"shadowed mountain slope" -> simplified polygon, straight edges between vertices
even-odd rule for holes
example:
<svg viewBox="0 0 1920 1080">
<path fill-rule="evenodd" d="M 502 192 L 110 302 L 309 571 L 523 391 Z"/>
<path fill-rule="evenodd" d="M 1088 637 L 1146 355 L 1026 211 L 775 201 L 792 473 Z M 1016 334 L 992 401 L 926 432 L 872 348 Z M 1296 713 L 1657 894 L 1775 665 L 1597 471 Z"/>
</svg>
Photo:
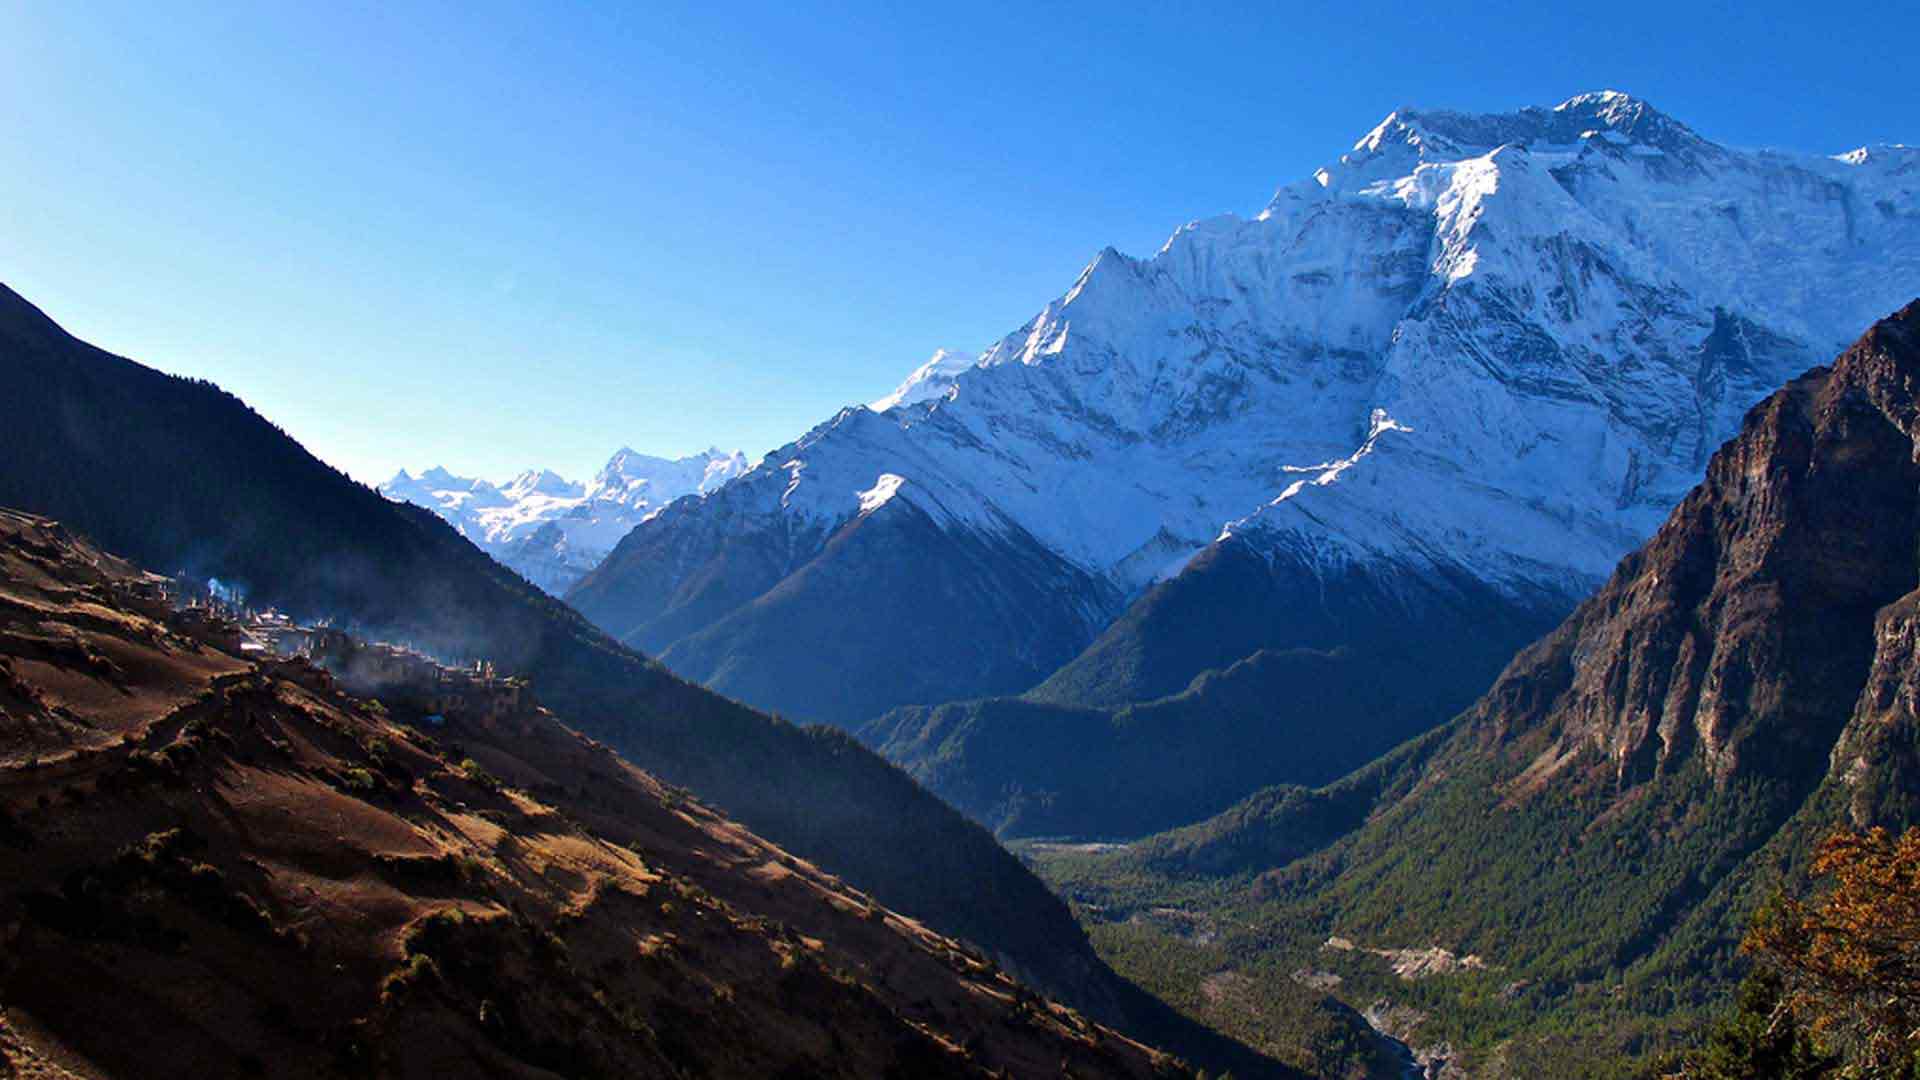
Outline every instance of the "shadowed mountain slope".
<svg viewBox="0 0 1920 1080">
<path fill-rule="evenodd" d="M 1043 1075 L 1162 1077 L 1187 1074 L 1176 1062 L 1031 993 L 970 947 L 932 932 L 658 781 L 565 727 L 523 694 L 463 701 L 427 725 L 399 699 L 384 704 L 349 695 L 333 677 L 303 660 L 251 659 L 227 650 L 215 627 L 178 618 L 138 573 L 45 520 L 0 510 L 0 1073 L 31 1076 L 148 1077 L 373 1075 L 827 1077 Z"/>
<path fill-rule="evenodd" d="M 1075 661 L 1025 696 L 893 710 L 859 729 L 862 738 L 952 804 L 1002 835 L 1131 838 L 1205 818 L 1271 783 L 1327 783 L 1448 719 L 1471 703 L 1519 648 L 1549 628 L 1564 609 L 1554 597 L 1525 606 L 1466 580 L 1396 594 L 1352 581 L 1324 596 L 1310 577 L 1279 566 L 1230 539 L 1208 549 L 1185 573 L 1155 589 Z M 1167 695 L 1126 705 L 1128 693 Z M 1193 669 L 1203 672 L 1188 683 L 1177 681 Z M 1328 650 L 1313 643 L 1350 642 Z"/>
<path fill-rule="evenodd" d="M 1197 1059 L 1207 1054 L 1205 1036 L 1171 1022 L 1163 1009 L 1103 967 L 1063 904 L 988 835 L 845 734 L 795 728 L 687 683 L 607 638 L 574 612 L 494 563 L 427 510 L 391 502 L 325 465 L 234 397 L 209 383 L 166 376 L 78 341 L 17 295 L 0 287 L 0 397 L 8 403 L 9 423 L 0 426 L 0 503 L 55 517 L 109 548 L 166 573 L 181 571 L 241 586 L 252 601 L 309 617 L 333 617 L 369 636 L 408 641 L 448 661 L 488 658 L 507 671 L 529 676 L 554 712 L 663 780 L 688 786 L 738 821 L 941 931 L 979 944 L 1038 988 L 1164 1042 L 1199 1039 L 1180 1048 Z"/>
<path fill-rule="evenodd" d="M 1266 790 L 1210 821 L 1146 840 L 1120 855 L 1051 868 L 1083 900 L 1116 912 L 1214 883 L 1208 910 L 1234 917 L 1222 949 L 1274 972 L 1302 962 L 1346 979 L 1341 997 L 1384 994 L 1428 1015 L 1418 1039 L 1453 1043 L 1496 1075 L 1602 1073 L 1601 1063 L 1683 1040 L 1733 980 L 1736 944 L 1754 905 L 1794 877 L 1813 841 L 1837 824 L 1902 826 L 1920 819 L 1915 746 L 1920 660 L 1914 633 L 1920 546 L 1920 302 L 1877 324 L 1829 368 L 1815 369 L 1759 405 L 1664 526 L 1558 628 L 1520 653 L 1482 699 L 1450 724 L 1329 787 Z M 1422 983 L 1394 978 L 1367 948 L 1478 958 Z M 1318 947 L 1332 936 L 1359 947 L 1345 952 Z"/>
<path fill-rule="evenodd" d="M 889 708 L 998 697 L 1026 669 L 1049 703 L 1112 708 L 1180 693 L 1197 677 L 1269 649 L 1372 650 L 1384 640 L 1455 643 L 1464 613 L 1516 628 L 1451 705 L 1463 707 L 1516 647 L 1552 626 L 1658 526 L 1754 404 L 1920 290 L 1920 149 L 1879 145 L 1832 157 L 1722 147 L 1643 100 L 1609 89 L 1503 114 L 1400 109 L 1312 174 L 1282 185 L 1257 215 L 1189 221 L 1147 258 L 1103 249 L 1056 299 L 980 353 L 938 356 L 893 397 L 839 411 L 719 490 L 643 522 L 567 595 L 587 617 L 681 673 L 762 707 L 857 728 Z M 831 630 L 861 644 L 857 696 L 825 678 L 768 679 L 792 654 L 792 642 Z M 898 649 L 930 626 L 944 648 Z M 1442 651 L 1434 670 L 1447 673 L 1462 657 Z M 1019 597 L 998 609 L 981 597 Z"/>
</svg>

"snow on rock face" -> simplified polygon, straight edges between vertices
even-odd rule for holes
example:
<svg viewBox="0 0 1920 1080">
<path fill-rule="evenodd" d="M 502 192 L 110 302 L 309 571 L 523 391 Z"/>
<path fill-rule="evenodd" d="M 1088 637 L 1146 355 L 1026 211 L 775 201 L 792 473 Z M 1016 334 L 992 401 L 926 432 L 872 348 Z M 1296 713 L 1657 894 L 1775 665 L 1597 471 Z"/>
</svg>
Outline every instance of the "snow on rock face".
<svg viewBox="0 0 1920 1080">
<path fill-rule="evenodd" d="M 893 498 L 904 481 L 902 477 L 889 473 L 880 476 L 873 487 L 858 494 L 860 510 L 862 514 L 870 513 L 880 508 Z"/>
<path fill-rule="evenodd" d="M 500 490 L 509 501 L 523 501 L 530 498 L 539 497 L 563 499 L 578 499 L 584 494 L 584 486 L 568 481 L 549 470 L 529 470 L 517 476 Z"/>
<path fill-rule="evenodd" d="M 950 527 L 1026 536 L 1127 594 L 1147 586 L 1226 533 L 1322 565 L 1383 560 L 1414 570 L 1445 563 L 1514 592 L 1582 595 L 1659 523 L 1752 404 L 1920 292 L 1920 152 L 1883 146 L 1834 158 L 1726 149 L 1629 95 L 1607 91 L 1503 115 L 1399 110 L 1314 176 L 1280 188 L 1258 217 L 1217 216 L 1180 227 L 1151 259 L 1101 251 L 1067 292 L 977 357 L 942 351 L 884 399 L 842 411 L 691 512 L 647 525 L 713 539 L 749 528 L 818 539 L 872 506 L 878 475 L 903 478 L 887 492 Z M 790 541 L 793 568 L 812 556 Z"/>
<path fill-rule="evenodd" d="M 1405 425 L 1416 474 L 1460 492 L 1486 493 L 1487 513 L 1456 517 L 1441 498 L 1418 528 L 1443 531 L 1515 516 L 1591 539 L 1546 562 L 1590 582 L 1658 521 L 1751 404 L 1791 374 L 1816 363 L 1920 288 L 1920 156 L 1889 147 L 1836 159 L 1726 150 L 1632 97 L 1611 90 L 1503 115 L 1398 111 L 1312 179 L 1284 187 L 1255 220 L 1225 216 L 1185 225 L 1148 261 L 1102 251 L 1063 297 L 976 359 L 943 351 L 867 414 L 845 413 L 797 444 L 807 470 L 784 502 L 789 511 L 845 519 L 879 470 L 900 474 L 971 522 L 1006 516 L 1086 568 L 1110 573 L 1163 531 L 1197 547 L 1295 482 L 1291 470 L 1351 455 L 1378 408 Z M 859 458 L 857 484 L 820 482 L 843 456 Z"/>
<path fill-rule="evenodd" d="M 884 412 L 893 408 L 945 396 L 959 375 L 977 364 L 978 358 L 975 354 L 943 348 L 936 351 L 930 360 L 912 373 L 892 393 L 869 404 L 868 408 L 876 412 Z"/>
<path fill-rule="evenodd" d="M 709 493 L 748 470 L 748 462 L 741 452 L 725 453 L 715 449 L 677 460 L 647 456 L 623 447 L 589 483 L 570 482 L 549 470 L 528 470 L 501 487 L 482 479 L 463 478 L 437 466 L 415 477 L 403 470 L 378 489 L 389 498 L 413 503 L 435 512 L 478 546 L 547 591 L 559 594 L 594 566 L 632 528 L 679 497 Z"/>
</svg>

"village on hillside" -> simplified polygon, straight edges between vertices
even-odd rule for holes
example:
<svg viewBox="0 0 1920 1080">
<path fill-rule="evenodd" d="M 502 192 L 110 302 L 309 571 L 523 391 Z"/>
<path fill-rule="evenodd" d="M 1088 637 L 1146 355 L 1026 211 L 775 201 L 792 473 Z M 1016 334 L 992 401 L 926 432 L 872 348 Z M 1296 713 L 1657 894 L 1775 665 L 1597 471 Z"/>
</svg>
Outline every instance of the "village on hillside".
<svg viewBox="0 0 1920 1080">
<path fill-rule="evenodd" d="M 307 626 L 272 607 L 252 608 L 239 591 L 214 580 L 202 582 L 182 575 L 170 579 L 151 575 L 135 585 L 129 598 L 170 625 L 243 658 L 303 661 L 328 672 L 345 691 L 415 715 L 426 726 L 439 726 L 449 714 L 475 722 L 493 724 L 530 715 L 538 708 L 526 679 L 498 674 L 490 660 L 480 659 L 467 666 L 449 666 L 406 644 L 365 640 L 327 622 Z"/>
</svg>

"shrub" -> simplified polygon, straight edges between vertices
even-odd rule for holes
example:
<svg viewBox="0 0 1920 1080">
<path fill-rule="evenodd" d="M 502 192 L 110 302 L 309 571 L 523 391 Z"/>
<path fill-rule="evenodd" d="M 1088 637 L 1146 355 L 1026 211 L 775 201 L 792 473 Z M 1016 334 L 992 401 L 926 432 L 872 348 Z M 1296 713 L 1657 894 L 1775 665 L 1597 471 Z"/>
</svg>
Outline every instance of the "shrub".
<svg viewBox="0 0 1920 1080">
<path fill-rule="evenodd" d="M 1920 940 L 1913 931 L 1920 925 L 1920 828 L 1912 828 L 1897 839 L 1878 827 L 1864 834 L 1842 830 L 1821 843 L 1812 868 L 1814 877 L 1832 882 L 1825 894 L 1811 903 L 1782 898 L 1761 911 L 1743 945 L 1783 987 L 1781 1006 L 1862 1076 L 1920 1076 Z"/>
<path fill-rule="evenodd" d="M 446 955 L 453 947 L 468 922 L 465 913 L 458 909 L 449 908 L 432 912 L 416 922 L 408 931 L 404 943 L 404 950 L 411 956 L 437 957 Z"/>
<path fill-rule="evenodd" d="M 410 994 L 416 987 L 440 981 L 440 971 L 432 957 L 423 953 L 413 953 L 401 967 L 390 973 L 382 981 L 379 989 L 382 1003 L 386 1004 Z"/>
<path fill-rule="evenodd" d="M 485 871 L 481 863 L 470 854 L 443 852 L 430 855 L 407 855 L 375 854 L 374 864 L 382 876 L 397 884 L 408 886 L 450 888 L 475 880 Z"/>
<path fill-rule="evenodd" d="M 456 774 L 478 787 L 490 792 L 498 792 L 502 786 L 500 781 L 470 757 L 462 760 L 455 769 Z"/>
<path fill-rule="evenodd" d="M 1763 970 L 1750 976 L 1741 987 L 1734 1015 L 1715 1026 L 1705 1046 L 1677 1071 L 1664 1074 L 1677 1080 L 1747 1080 L 1763 1076 L 1772 1080 L 1812 1080 L 1829 1075 L 1837 1060 L 1821 1053 L 1785 1005 L 1780 978 Z"/>
</svg>

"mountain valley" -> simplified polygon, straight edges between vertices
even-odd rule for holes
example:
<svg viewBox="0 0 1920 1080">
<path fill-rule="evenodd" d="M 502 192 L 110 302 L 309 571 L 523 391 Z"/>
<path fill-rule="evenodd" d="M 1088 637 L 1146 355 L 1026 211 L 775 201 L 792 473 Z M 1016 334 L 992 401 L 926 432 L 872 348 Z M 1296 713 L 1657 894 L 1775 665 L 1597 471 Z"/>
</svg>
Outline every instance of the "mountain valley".
<svg viewBox="0 0 1920 1080">
<path fill-rule="evenodd" d="M 1104 820 L 1082 780 L 1192 744 L 1216 759 L 1247 757 L 1273 781 L 1320 782 L 1464 709 L 1520 647 L 1554 625 L 1673 507 L 1749 407 L 1920 292 L 1920 150 L 1877 146 L 1829 158 L 1727 149 L 1636 98 L 1608 90 L 1502 115 L 1401 109 L 1311 178 L 1282 187 L 1257 218 L 1215 217 L 1184 226 L 1149 260 L 1102 251 L 1063 297 L 979 355 L 942 351 L 889 397 L 846 409 L 715 492 L 648 517 L 566 595 L 586 617 L 690 679 L 790 718 L 847 726 L 978 820 L 1011 835 L 1120 836 L 1214 813 L 1253 789 L 1231 767 L 1173 779 L 1155 814 Z M 1316 727 L 1350 733 L 1349 749 L 1330 758 L 1245 749 Z M 1371 668 L 1378 674 L 1349 705 L 1295 691 Z M 1211 726 L 1188 740 L 1184 722 L 1141 723 L 1182 699 Z"/>
<path fill-rule="evenodd" d="M 1357 1005 L 1386 1003 L 1418 1021 L 1401 1035 L 1476 1075 L 1636 1075 L 1657 1052 L 1683 1044 L 1733 988 L 1746 921 L 1778 889 L 1800 892 L 1813 846 L 1832 829 L 1920 824 L 1912 621 L 1920 575 L 1920 301 L 1874 327 L 1829 368 L 1816 368 L 1758 406 L 1661 529 L 1558 628 L 1522 651 L 1481 699 L 1451 722 L 1329 785 L 1268 787 L 1213 818 L 1111 851 L 1037 847 L 1036 860 L 1090 922 L 1106 956 L 1193 1013 L 1260 1045 L 1262 1028 L 1208 1003 L 1205 988 L 1230 974 L 1252 993 L 1305 980 Z M 1406 966 L 1413 955 L 1449 961 Z"/>
<path fill-rule="evenodd" d="M 0 284 L 0 1080 L 293 1076 L 1174 1080 L 1920 1080 L 1920 147 L 1904 145 L 1895 53 L 1920 18 L 1886 12 L 1873 26 L 1780 5 L 1727 18 L 1648 9 L 1477 11 L 1471 3 L 1432 13 L 1107 10 L 598 10 L 116 12 L 52 5 L 0 15 L 23 43 L 9 286 Z M 1169 206 L 1209 204 L 1290 175 L 1254 212 L 1194 218 L 1141 258 L 1099 243 L 1162 237 Z M 1557 87 L 1630 71 L 1688 120 L 1621 91 Z M 1472 109 L 1396 108 L 1348 145 L 1401 85 Z M 1011 80 L 989 77 L 1013 47 L 1043 53 Z M 945 340 L 902 378 L 871 366 Z"/>
<path fill-rule="evenodd" d="M 446 716 L 352 695 L 328 671 L 303 659 L 249 657 L 223 644 L 218 617 L 188 620 L 170 608 L 162 582 L 88 546 L 52 522 L 0 510 L 0 881 L 0 1069 L 24 1076 L 452 1076 L 981 1076 L 1056 1070 L 1087 1076 L 1187 1076 L 1182 1065 L 1031 993 L 971 947 L 933 933 L 636 769 L 516 692 L 496 707 L 447 707 Z"/>
<path fill-rule="evenodd" d="M 487 661 L 504 673 L 530 678 L 556 716 L 662 781 L 689 788 L 737 822 L 943 934 L 972 942 L 1031 987 L 1213 1069 L 1272 1066 L 1176 1014 L 1105 967 L 1063 903 L 988 834 L 843 733 L 797 728 L 689 684 L 596 631 L 581 617 L 492 560 L 429 511 L 389 500 L 331 469 L 237 399 L 208 383 L 165 375 L 79 342 L 18 295 L 0 286 L 0 392 L 17 407 L 15 423 L 0 429 L 0 503 L 49 518 L 168 576 L 218 580 L 256 605 L 276 607 L 304 621 L 331 620 L 369 638 L 403 642 L 453 664 Z"/>
</svg>

